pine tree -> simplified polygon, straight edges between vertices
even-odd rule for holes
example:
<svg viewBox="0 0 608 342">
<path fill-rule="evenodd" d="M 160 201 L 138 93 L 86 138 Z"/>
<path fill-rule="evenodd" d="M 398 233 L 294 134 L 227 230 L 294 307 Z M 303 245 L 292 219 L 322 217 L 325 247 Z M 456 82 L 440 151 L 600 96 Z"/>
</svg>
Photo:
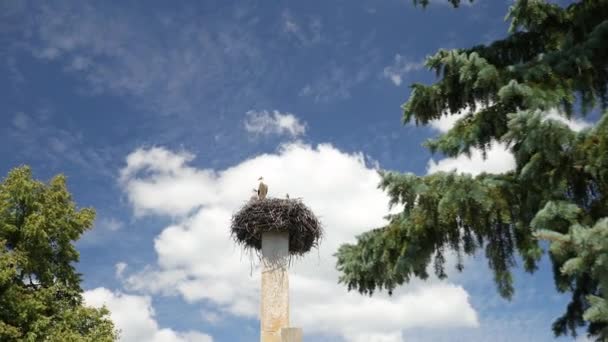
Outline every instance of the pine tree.
<svg viewBox="0 0 608 342">
<path fill-rule="evenodd" d="M 389 216 L 389 224 L 360 235 L 356 243 L 341 246 L 337 254 L 337 267 L 341 274 L 340 281 L 348 287 L 370 295 L 376 290 L 386 289 L 390 291 L 414 277 L 427 278 L 430 264 L 439 278 L 446 277 L 444 266 L 446 252 L 458 255 L 457 269 L 463 270 L 463 256 L 476 254 L 483 249 L 500 295 L 510 300 L 514 290 L 511 272 L 519 256 L 526 271 L 534 272 L 543 253 L 540 241 L 547 240 L 557 289 L 572 294 L 565 313 L 553 323 L 555 335 L 576 334 L 578 328 L 587 325 L 587 332 L 599 340 L 608 339 L 608 111 L 608 0 L 583 0 L 564 7 L 541 0 L 516 0 L 506 15 L 510 23 L 509 36 L 490 44 L 452 50 L 441 50 L 426 59 L 426 66 L 437 73 L 438 80 L 432 85 L 413 84 L 411 96 L 403 106 L 403 121 L 424 125 L 447 114 L 466 113 L 449 132 L 424 143 L 430 150 L 451 157 L 470 153 L 474 147 L 485 151 L 496 142 L 507 143 L 516 160 L 516 170 L 502 174 L 482 174 L 475 176 L 446 171 L 424 176 L 383 171 L 380 187 L 390 195 L 391 204 L 404 208 L 399 214 Z M 602 113 L 593 127 L 576 133 L 563 123 L 546 117 L 549 111 L 556 111 L 568 119 L 577 111 L 584 115 L 598 109 Z M 427 1 L 415 1 L 425 6 Z"/>
<path fill-rule="evenodd" d="M 78 261 L 79 254 L 72 243 L 92 226 L 95 214 L 93 210 L 88 208 L 77 210 L 66 187 L 65 177 L 58 175 L 47 184 L 34 180 L 28 166 L 12 170 L 0 184 L 0 341 L 97 342 L 108 342 L 117 340 L 117 334 L 105 308 L 97 309 L 83 306 L 81 276 L 76 272 L 73 263 Z"/>
</svg>

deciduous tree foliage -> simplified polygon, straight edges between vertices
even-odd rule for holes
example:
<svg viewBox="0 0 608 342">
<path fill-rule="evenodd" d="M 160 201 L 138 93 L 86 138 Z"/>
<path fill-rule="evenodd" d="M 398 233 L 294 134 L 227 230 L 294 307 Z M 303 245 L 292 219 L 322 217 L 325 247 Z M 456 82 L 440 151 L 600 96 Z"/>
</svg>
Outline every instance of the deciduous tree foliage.
<svg viewBox="0 0 608 342">
<path fill-rule="evenodd" d="M 500 295 L 510 299 L 514 292 L 511 272 L 519 255 L 526 271 L 533 272 L 543 253 L 539 239 L 550 241 L 549 255 L 553 265 L 557 290 L 572 293 L 564 314 L 552 324 L 555 335 L 576 334 L 576 329 L 587 324 L 588 333 L 600 340 L 608 339 L 608 116 L 605 110 L 608 104 L 608 0 L 577 1 L 566 7 L 539 0 L 516 0 L 506 15 L 511 24 L 508 37 L 490 44 L 452 50 L 441 50 L 426 59 L 426 66 L 436 72 L 438 80 L 432 85 L 413 84 L 410 97 L 403 107 L 403 121 L 422 125 L 446 115 L 467 112 L 450 131 L 425 143 L 431 151 L 453 156 L 470 153 L 473 147 L 485 151 L 495 142 L 507 143 L 516 160 L 516 170 L 502 174 L 471 175 L 441 172 L 425 176 L 383 171 L 380 187 L 390 195 L 392 205 L 403 207 L 403 211 L 390 217 L 389 225 L 359 235 L 357 243 L 342 245 L 337 254 L 341 282 L 351 289 L 370 294 L 379 289 L 391 290 L 415 277 L 426 278 L 430 264 L 439 277 L 445 277 L 445 254 L 450 251 L 458 256 L 457 269 L 463 270 L 462 256 L 476 254 L 483 249 Z M 596 109 L 604 112 L 592 128 L 576 132 L 563 123 L 546 117 L 547 111 L 557 111 L 568 118 L 576 111 L 585 114 Z"/>
<path fill-rule="evenodd" d="M 81 276 L 76 271 L 73 264 L 78 261 L 79 255 L 73 244 L 93 224 L 95 212 L 88 208 L 77 210 L 69 192 L 66 187 L 65 177 L 58 175 L 47 184 L 34 180 L 28 166 L 13 169 L 0 184 L 0 341 L 96 342 L 108 342 L 117 340 L 117 335 L 105 309 L 90 308 L 83 305 L 81 283 Z"/>
</svg>

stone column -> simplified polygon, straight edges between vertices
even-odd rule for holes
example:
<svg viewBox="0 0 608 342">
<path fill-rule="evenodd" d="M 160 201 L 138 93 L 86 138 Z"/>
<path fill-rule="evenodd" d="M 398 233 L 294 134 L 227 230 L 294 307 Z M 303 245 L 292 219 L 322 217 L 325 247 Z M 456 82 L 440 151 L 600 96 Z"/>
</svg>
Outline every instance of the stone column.
<svg viewBox="0 0 608 342">
<path fill-rule="evenodd" d="M 298 328 L 285 328 L 281 329 L 282 342 L 302 342 L 302 329 Z"/>
<path fill-rule="evenodd" d="M 289 236 L 287 232 L 267 232 L 262 234 L 262 262 L 261 307 L 261 342 L 281 342 L 281 329 L 289 327 L 289 290 L 288 273 L 289 251 Z"/>
</svg>

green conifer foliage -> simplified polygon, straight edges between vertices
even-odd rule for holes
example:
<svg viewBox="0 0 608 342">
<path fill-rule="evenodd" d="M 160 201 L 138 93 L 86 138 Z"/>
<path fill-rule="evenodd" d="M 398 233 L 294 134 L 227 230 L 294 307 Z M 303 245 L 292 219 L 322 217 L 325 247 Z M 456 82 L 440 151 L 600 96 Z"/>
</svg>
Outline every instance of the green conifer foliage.
<svg viewBox="0 0 608 342">
<path fill-rule="evenodd" d="M 576 334 L 577 328 L 587 324 L 589 333 L 600 340 L 608 338 L 608 111 L 608 0 L 577 1 L 566 7 L 539 0 L 516 0 L 506 15 L 511 25 L 508 37 L 489 44 L 454 50 L 441 50 L 426 59 L 426 66 L 437 73 L 438 80 L 432 85 L 413 84 L 411 96 L 403 106 L 403 121 L 422 125 L 446 115 L 467 112 L 450 131 L 424 143 L 430 150 L 448 156 L 469 155 L 473 147 L 485 151 L 495 142 L 506 143 L 515 156 L 516 169 L 508 173 L 471 175 L 441 172 L 425 176 L 382 171 L 380 187 L 391 197 L 391 204 L 404 210 L 389 217 L 389 224 L 360 235 L 356 244 L 342 245 L 337 254 L 340 279 L 348 288 L 369 294 L 382 289 L 390 291 L 414 277 L 426 278 L 430 264 L 439 277 L 445 277 L 444 255 L 449 251 L 458 255 L 457 269 L 463 270 L 463 256 L 484 251 L 500 295 L 508 299 L 513 295 L 512 269 L 520 256 L 526 271 L 533 272 L 543 253 L 539 240 L 550 241 L 549 255 L 552 260 L 557 290 L 573 295 L 565 313 L 555 321 L 553 328 L 555 335 Z M 556 111 L 569 118 L 575 110 L 584 115 L 598 107 L 604 112 L 593 127 L 576 132 L 561 122 L 547 118 L 547 111 Z"/>
<path fill-rule="evenodd" d="M 0 341 L 97 342 L 109 342 L 117 340 L 117 334 L 106 309 L 97 309 L 83 306 L 81 276 L 76 272 L 73 263 L 78 261 L 79 254 L 72 243 L 91 227 L 95 216 L 94 210 L 88 208 L 77 210 L 66 187 L 65 177 L 60 175 L 55 177 L 47 184 L 34 180 L 28 166 L 13 169 L 0 184 Z"/>
</svg>

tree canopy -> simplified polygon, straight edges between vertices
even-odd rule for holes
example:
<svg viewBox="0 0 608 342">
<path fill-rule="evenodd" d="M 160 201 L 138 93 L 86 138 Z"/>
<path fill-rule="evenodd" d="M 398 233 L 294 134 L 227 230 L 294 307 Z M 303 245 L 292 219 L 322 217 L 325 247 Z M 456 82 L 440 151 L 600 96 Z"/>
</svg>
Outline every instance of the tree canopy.
<svg viewBox="0 0 608 342">
<path fill-rule="evenodd" d="M 439 172 L 424 176 L 383 171 L 380 187 L 387 192 L 392 204 L 404 209 L 398 214 L 389 216 L 389 224 L 360 235 L 355 244 L 344 244 L 337 252 L 340 281 L 348 287 L 369 294 L 382 289 L 390 291 L 414 277 L 427 278 L 429 265 L 440 278 L 446 277 L 444 265 L 446 252 L 454 253 L 458 258 L 457 269 L 464 270 L 463 256 L 484 251 L 500 295 L 509 299 L 514 291 L 511 272 L 519 256 L 526 271 L 534 272 L 543 253 L 541 239 L 548 242 L 557 290 L 571 293 L 571 301 L 553 325 L 555 335 L 576 334 L 578 328 L 586 325 L 589 334 L 600 340 L 608 339 L 608 114 L 608 0 L 578 0 L 565 7 L 540 0 L 516 0 L 506 14 L 510 23 L 509 36 L 489 44 L 453 50 L 440 50 L 426 59 L 426 65 L 439 79 L 432 85 L 413 84 L 411 95 L 403 107 L 403 121 L 424 125 L 445 115 L 465 113 L 448 132 L 424 143 L 430 150 L 451 157 L 470 153 L 474 148 L 485 152 L 496 142 L 507 144 L 516 161 L 515 170 L 501 174 L 483 173 L 477 176 L 452 172 Z M 600 115 L 593 127 L 577 132 L 546 114 L 553 111 L 569 119 L 576 113 L 585 115 L 598 110 Z M 413 1 L 424 6 L 428 1 Z"/>
<path fill-rule="evenodd" d="M 77 210 L 66 185 L 65 177 L 61 175 L 55 177 L 47 184 L 33 179 L 31 171 L 27 166 L 13 169 L 0 184 L 0 341 L 98 342 L 108 342 L 117 340 L 117 334 L 105 308 L 99 309 L 84 306 L 80 284 L 82 276 L 75 271 L 74 264 L 80 257 L 73 244 L 87 230 L 91 228 L 95 215 L 94 211 L 88 208 Z"/>
</svg>

